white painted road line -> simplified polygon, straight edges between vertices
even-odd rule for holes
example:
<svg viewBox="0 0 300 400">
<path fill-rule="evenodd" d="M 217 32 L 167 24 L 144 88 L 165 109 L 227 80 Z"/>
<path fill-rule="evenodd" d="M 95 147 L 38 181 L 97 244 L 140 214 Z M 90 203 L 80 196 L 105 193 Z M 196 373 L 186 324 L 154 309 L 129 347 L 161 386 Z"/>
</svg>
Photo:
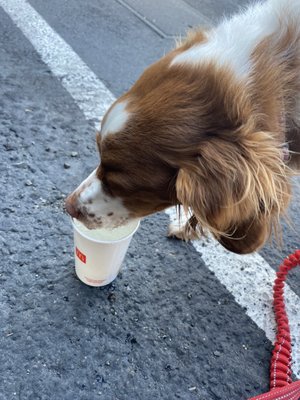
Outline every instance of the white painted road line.
<svg viewBox="0 0 300 400">
<path fill-rule="evenodd" d="M 65 88 L 70 94 L 88 119 L 101 119 L 108 107 L 115 99 L 113 95 L 72 49 L 25 0 L 0 0 L 0 5 L 30 41 L 43 60 L 49 67 Z M 275 276 L 275 272 L 259 254 L 240 256 L 230 253 L 215 241 L 211 239 L 203 241 L 194 241 L 193 245 L 196 250 L 201 253 L 202 258 L 206 265 L 234 297 L 237 302 L 246 309 L 247 315 L 256 323 L 258 327 L 265 331 L 267 337 L 273 342 L 275 337 L 274 330 L 275 325 L 272 308 L 272 288 Z M 294 362 L 293 371 L 300 379 L 300 299 L 286 284 L 285 293 L 286 303 L 289 316 L 293 343 L 293 358 Z M 167 213 L 172 219 L 175 215 L 175 209 L 168 209 Z"/>
<path fill-rule="evenodd" d="M 199 241 L 193 241 L 193 245 L 197 251 L 202 252 L 202 258 L 206 265 L 216 276 L 221 283 L 231 292 L 238 304 L 245 308 L 246 313 L 261 329 L 265 331 L 267 338 L 273 343 L 275 339 L 275 323 L 272 305 L 273 301 L 273 283 L 276 277 L 275 272 L 263 258 L 257 252 L 251 255 L 243 256 L 232 254 L 225 250 L 219 243 L 209 238 L 202 243 Z M 300 379 L 300 299 L 286 284 L 285 291 L 285 301 L 288 311 L 293 347 L 293 371 Z M 245 332 L 245 341 L 247 336 L 247 332 Z"/>
<path fill-rule="evenodd" d="M 47 23 L 35 10 L 29 3 L 23 0 L 0 0 L 0 5 L 32 44 L 44 62 L 48 65 L 55 76 L 59 79 L 61 83 L 74 99 L 79 107 L 83 112 L 86 118 L 100 120 L 110 104 L 114 101 L 114 97 L 105 86 L 73 50 Z"/>
<path fill-rule="evenodd" d="M 226 250 L 213 238 L 210 237 L 205 239 L 191 242 L 195 249 L 200 253 L 205 264 L 234 297 L 237 303 L 245 308 L 246 313 L 265 333 L 268 339 L 273 343 L 275 340 L 275 320 L 272 306 L 273 302 L 273 286 L 276 276 L 275 272 L 270 266 L 257 252 L 250 255 L 237 255 Z M 286 284 L 284 289 L 285 301 L 288 313 L 293 347 L 293 372 L 300 379 L 300 298 L 292 291 L 290 287 Z M 177 217 L 175 208 L 166 210 L 171 220 L 178 223 Z M 245 331 L 245 342 L 247 336 Z"/>
</svg>

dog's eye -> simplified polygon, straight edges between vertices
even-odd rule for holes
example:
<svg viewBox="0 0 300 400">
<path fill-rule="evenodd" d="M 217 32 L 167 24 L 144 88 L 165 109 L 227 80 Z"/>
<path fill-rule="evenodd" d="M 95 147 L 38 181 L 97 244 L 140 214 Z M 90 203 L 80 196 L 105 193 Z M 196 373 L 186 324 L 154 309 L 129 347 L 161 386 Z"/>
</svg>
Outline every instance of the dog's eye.
<svg viewBox="0 0 300 400">
<path fill-rule="evenodd" d="M 101 166 L 103 171 L 105 171 L 105 173 L 116 172 L 123 172 L 123 166 L 120 164 L 114 163 L 108 164 L 107 162 L 103 163 L 102 161 Z"/>
<path fill-rule="evenodd" d="M 101 145 L 102 141 L 101 132 L 97 131 L 96 132 L 96 144 L 98 149 L 99 155 L 100 153 L 100 157 L 101 159 L 102 148 L 101 150 Z"/>
<path fill-rule="evenodd" d="M 103 191 L 108 194 L 112 196 L 112 192 L 107 180 L 107 179 L 104 175 L 101 180 L 102 184 Z"/>
</svg>

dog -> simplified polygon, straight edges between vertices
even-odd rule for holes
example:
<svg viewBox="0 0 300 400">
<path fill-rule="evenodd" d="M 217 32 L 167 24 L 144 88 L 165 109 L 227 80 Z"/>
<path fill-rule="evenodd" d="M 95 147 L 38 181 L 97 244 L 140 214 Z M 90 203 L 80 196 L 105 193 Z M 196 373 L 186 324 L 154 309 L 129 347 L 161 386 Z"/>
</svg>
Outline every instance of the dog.
<svg viewBox="0 0 300 400">
<path fill-rule="evenodd" d="M 271 0 L 252 5 L 238 14 L 224 20 L 214 29 L 195 29 L 169 53 L 145 70 L 131 89 L 117 100 L 106 113 L 96 138 L 102 162 L 91 174 L 66 200 L 66 209 L 71 216 L 78 219 L 91 229 L 99 227 L 114 228 L 132 219 L 144 217 L 172 206 L 183 208 L 190 217 L 186 225 L 173 232 L 175 236 L 189 238 L 207 230 L 228 250 L 242 254 L 253 252 L 263 246 L 273 232 L 277 232 L 281 216 L 285 215 L 291 196 L 291 176 L 299 169 L 300 129 L 300 2 L 296 0 Z"/>
</svg>

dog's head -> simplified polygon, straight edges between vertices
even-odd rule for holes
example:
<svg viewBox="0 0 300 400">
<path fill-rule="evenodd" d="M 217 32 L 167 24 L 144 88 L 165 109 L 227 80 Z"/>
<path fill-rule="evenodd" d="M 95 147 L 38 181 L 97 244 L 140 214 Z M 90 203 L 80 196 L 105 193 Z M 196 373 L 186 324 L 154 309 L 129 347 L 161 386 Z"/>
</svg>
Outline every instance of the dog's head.
<svg viewBox="0 0 300 400">
<path fill-rule="evenodd" d="M 186 66 L 172 64 L 172 60 L 180 50 L 176 49 L 146 70 L 130 91 L 115 102 L 104 117 L 97 141 L 101 159 L 100 166 L 67 198 L 67 211 L 91 228 L 106 226 L 112 227 L 121 225 L 130 219 L 142 217 L 176 204 L 192 211 L 200 227 L 209 230 L 225 247 L 234 252 L 243 253 L 254 251 L 264 243 L 269 236 L 273 225 L 286 207 L 290 196 L 290 188 L 285 165 L 282 159 L 279 136 L 264 129 L 257 119 L 249 101 L 244 95 L 243 88 L 231 72 L 212 63 L 193 68 Z"/>
</svg>

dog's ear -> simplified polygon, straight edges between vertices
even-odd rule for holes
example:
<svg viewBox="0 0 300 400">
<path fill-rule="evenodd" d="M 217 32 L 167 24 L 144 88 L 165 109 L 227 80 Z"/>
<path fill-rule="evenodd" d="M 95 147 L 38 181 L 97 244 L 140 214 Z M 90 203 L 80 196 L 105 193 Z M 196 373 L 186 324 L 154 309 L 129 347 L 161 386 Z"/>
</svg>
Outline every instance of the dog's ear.
<svg viewBox="0 0 300 400">
<path fill-rule="evenodd" d="M 238 143 L 216 139 L 202 145 L 197 155 L 185 161 L 184 165 L 179 170 L 176 183 L 176 190 L 178 202 L 186 209 L 190 209 L 198 222 L 200 228 L 210 231 L 222 245 L 231 251 L 242 254 L 253 252 L 263 245 L 270 235 L 273 225 L 277 225 L 279 217 L 287 207 L 290 197 L 290 186 L 288 169 L 282 159 L 280 147 L 274 144 L 274 139 L 271 134 L 264 132 L 257 132 L 248 137 L 241 137 Z"/>
<path fill-rule="evenodd" d="M 271 223 L 270 219 L 263 216 L 260 216 L 251 221 L 244 221 L 237 225 L 233 233 L 228 236 L 217 235 L 217 240 L 228 250 L 240 254 L 247 254 L 255 251 L 262 247 L 267 240 L 270 236 L 271 232 Z"/>
</svg>

